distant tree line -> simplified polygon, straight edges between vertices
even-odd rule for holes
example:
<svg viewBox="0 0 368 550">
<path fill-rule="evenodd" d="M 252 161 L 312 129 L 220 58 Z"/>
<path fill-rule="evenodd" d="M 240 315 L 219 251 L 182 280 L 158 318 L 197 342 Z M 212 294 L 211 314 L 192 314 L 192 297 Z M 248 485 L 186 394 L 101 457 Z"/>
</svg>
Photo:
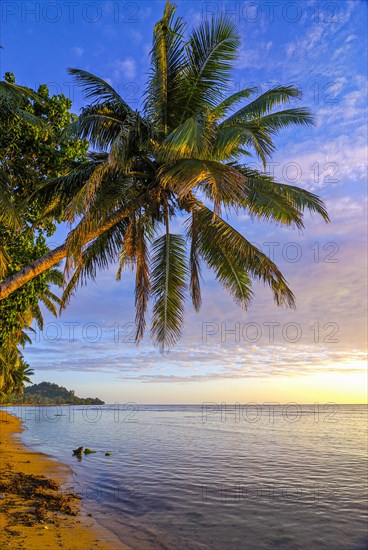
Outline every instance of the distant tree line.
<svg viewBox="0 0 368 550">
<path fill-rule="evenodd" d="M 75 405 L 103 405 L 105 402 L 95 397 L 81 398 L 76 396 L 74 390 L 68 390 L 64 387 L 58 385 L 54 383 L 46 382 L 42 382 L 29 387 L 24 388 L 24 394 L 20 395 L 15 392 L 1 399 L 0 402 L 10 404 L 27 404 L 58 405 L 62 404 Z"/>
</svg>

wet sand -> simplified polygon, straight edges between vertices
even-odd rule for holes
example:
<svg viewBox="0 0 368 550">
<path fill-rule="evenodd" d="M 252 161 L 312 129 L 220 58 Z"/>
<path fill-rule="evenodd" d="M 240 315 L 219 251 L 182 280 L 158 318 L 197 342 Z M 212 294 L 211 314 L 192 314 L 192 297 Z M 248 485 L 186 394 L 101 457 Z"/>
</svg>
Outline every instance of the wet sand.
<svg viewBox="0 0 368 550">
<path fill-rule="evenodd" d="M 56 462 L 46 455 L 31 451 L 25 447 L 17 436 L 23 430 L 22 421 L 0 409 L 0 548 L 15 550 L 36 550 L 64 548 L 66 550 L 127 550 L 128 546 L 124 545 L 113 533 L 105 529 L 91 517 L 84 514 L 78 496 L 68 492 L 67 487 L 72 481 L 70 469 L 66 465 Z"/>
</svg>

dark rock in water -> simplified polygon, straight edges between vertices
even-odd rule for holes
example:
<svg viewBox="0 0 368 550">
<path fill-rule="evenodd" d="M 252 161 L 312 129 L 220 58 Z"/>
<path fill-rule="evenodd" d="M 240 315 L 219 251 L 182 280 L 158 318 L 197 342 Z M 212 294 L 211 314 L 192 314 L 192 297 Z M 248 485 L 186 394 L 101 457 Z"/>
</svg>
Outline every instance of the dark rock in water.
<svg viewBox="0 0 368 550">
<path fill-rule="evenodd" d="M 105 452 L 105 456 L 111 456 L 112 453 L 110 452 Z"/>
<path fill-rule="evenodd" d="M 82 458 L 83 446 L 78 447 L 77 449 L 73 450 L 73 455 L 77 456 L 78 458 Z"/>
<path fill-rule="evenodd" d="M 96 451 L 88 448 L 87 448 L 84 450 L 84 454 L 89 454 L 96 453 Z"/>
</svg>

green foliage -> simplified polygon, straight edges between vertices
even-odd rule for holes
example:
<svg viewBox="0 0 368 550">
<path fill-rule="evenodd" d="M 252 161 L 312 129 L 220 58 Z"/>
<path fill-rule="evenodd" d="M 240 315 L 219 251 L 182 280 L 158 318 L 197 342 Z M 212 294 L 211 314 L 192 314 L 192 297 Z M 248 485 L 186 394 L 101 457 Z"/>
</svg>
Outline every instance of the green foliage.
<svg viewBox="0 0 368 550">
<path fill-rule="evenodd" d="M 11 339 L 25 326 L 23 315 L 27 311 L 38 304 L 39 296 L 44 293 L 47 288 L 48 274 L 47 271 L 36 278 L 19 289 L 6 299 L 0 302 L 0 316 L 2 320 L 1 324 L 0 341 L 0 347 L 5 345 Z M 41 231 L 36 237 L 32 231 L 23 230 L 19 235 L 15 236 L 9 231 L 0 227 L 0 234 L 1 246 L 6 253 L 10 260 L 7 268 L 6 275 L 10 275 L 16 272 L 24 266 L 48 252 L 49 248 L 46 245 L 44 236 Z"/>
<path fill-rule="evenodd" d="M 0 94 L 0 103 L 10 105 L 9 110 L 0 118 L 0 165 L 1 183 L 5 185 L 22 216 L 22 221 L 52 233 L 54 229 L 54 218 L 45 219 L 43 193 L 34 193 L 40 188 L 47 178 L 61 176 L 65 171 L 67 163 L 85 158 L 88 145 L 86 141 L 71 137 L 61 140 L 62 133 L 68 125 L 76 120 L 76 115 L 70 113 L 71 101 L 63 95 L 54 96 L 50 97 L 47 85 L 41 85 L 36 94 L 33 90 L 25 89 L 23 96 L 17 98 L 17 109 L 5 98 Z M 32 123 L 18 115 L 20 106 L 23 112 L 33 116 Z M 14 75 L 7 73 L 7 79 L 13 80 Z M 33 95 L 29 99 L 24 95 L 28 92 Z M 35 119 L 39 123 L 33 123 Z"/>
<path fill-rule="evenodd" d="M 61 176 L 70 162 L 84 159 L 88 143 L 75 137 L 60 142 L 61 134 L 69 124 L 76 120 L 76 116 L 70 113 L 71 101 L 62 95 L 49 97 L 48 87 L 42 84 L 36 92 L 27 88 L 17 88 L 13 73 L 6 73 L 5 78 L 0 87 L 0 186 L 3 209 L 0 208 L 0 280 L 17 272 L 50 250 L 46 243 L 48 238 L 54 233 L 58 216 L 47 214 L 46 209 L 49 205 L 42 193 L 36 193 L 50 176 Z M 19 289 L 0 303 L 1 328 L 0 333 L 0 351 L 3 357 L 11 357 L 12 363 L 6 367 L 3 359 L 0 374 L 5 375 L 7 370 L 17 370 L 16 362 L 17 344 L 24 345 L 29 339 L 22 330 L 29 328 L 33 318 L 42 326 L 42 316 L 39 306 L 40 299 L 48 309 L 56 314 L 55 304 L 60 300 L 48 289 L 52 283 L 60 286 L 62 279 L 56 269 L 46 271 Z M 0 385 L 0 391 L 5 388 Z"/>
</svg>

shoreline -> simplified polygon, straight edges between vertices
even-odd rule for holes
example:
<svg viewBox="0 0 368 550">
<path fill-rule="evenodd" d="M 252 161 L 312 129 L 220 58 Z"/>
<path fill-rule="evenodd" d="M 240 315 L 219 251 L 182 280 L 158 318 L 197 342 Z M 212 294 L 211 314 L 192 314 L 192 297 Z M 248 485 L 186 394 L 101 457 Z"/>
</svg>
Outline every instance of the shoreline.
<svg viewBox="0 0 368 550">
<path fill-rule="evenodd" d="M 4 410 L 0 410 L 0 469 L 1 473 L 0 490 L 0 511 L 1 547 L 10 550 L 35 550 L 40 548 L 76 550 L 116 550 L 129 550 L 128 546 L 122 543 L 115 534 L 102 526 L 92 517 L 83 513 L 81 500 L 77 495 L 63 491 L 62 487 L 70 484 L 72 472 L 69 467 L 47 455 L 28 449 L 17 436 L 24 430 L 21 420 Z"/>
</svg>

